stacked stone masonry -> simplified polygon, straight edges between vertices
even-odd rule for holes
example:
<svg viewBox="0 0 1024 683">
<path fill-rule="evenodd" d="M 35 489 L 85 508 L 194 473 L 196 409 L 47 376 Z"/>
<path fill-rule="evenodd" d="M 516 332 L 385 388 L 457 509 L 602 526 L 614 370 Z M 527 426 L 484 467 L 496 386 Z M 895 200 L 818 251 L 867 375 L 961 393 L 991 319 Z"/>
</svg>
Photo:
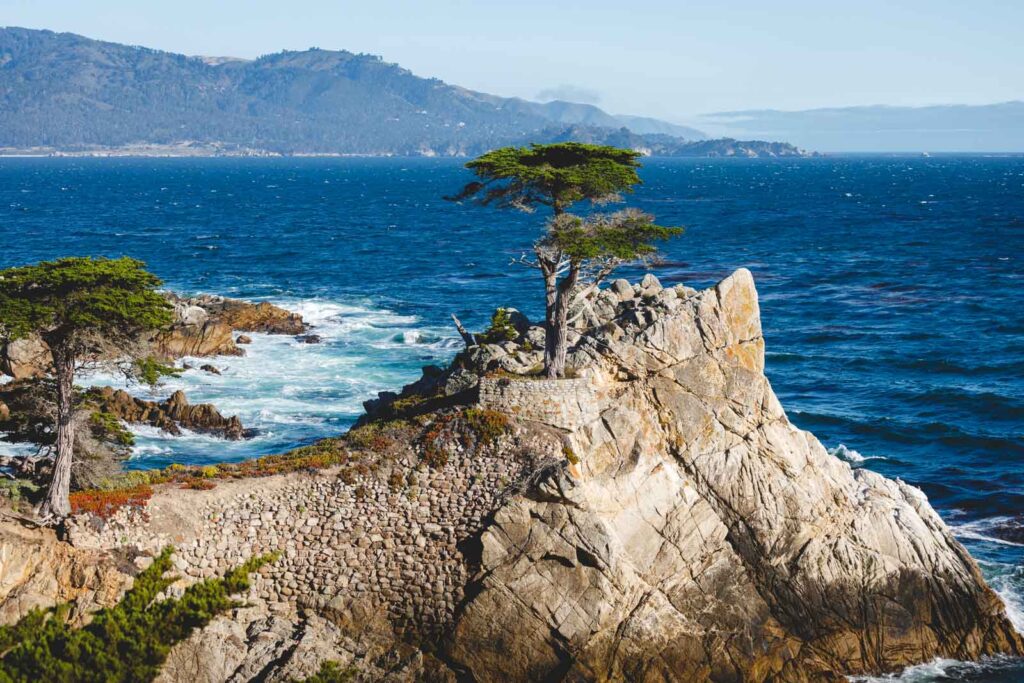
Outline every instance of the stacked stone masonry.
<svg viewBox="0 0 1024 683">
<path fill-rule="evenodd" d="M 479 402 L 481 407 L 514 415 L 520 419 L 530 420 L 571 431 L 591 422 L 599 417 L 602 402 L 598 391 L 588 377 L 552 380 L 544 379 L 515 379 L 499 377 L 497 378 L 481 378 L 479 388 Z"/>
<path fill-rule="evenodd" d="M 265 602 L 272 611 L 287 616 L 304 607 L 323 608 L 340 595 L 347 601 L 386 610 L 396 628 L 429 637 L 448 627 L 472 567 L 468 566 L 459 543 L 477 534 L 490 513 L 499 505 L 503 493 L 522 473 L 525 465 L 509 457 L 479 455 L 455 457 L 443 468 L 416 470 L 414 484 L 395 487 L 368 475 L 348 484 L 334 473 L 223 484 L 239 490 L 227 499 L 213 491 L 192 493 L 202 525 L 185 539 L 161 533 L 149 523 L 150 512 L 122 510 L 100 527 L 95 519 L 75 518 L 70 535 L 75 546 L 101 548 L 132 547 L 152 553 L 172 543 L 177 549 L 173 558 L 177 571 L 188 581 L 217 576 L 253 556 L 276 551 L 282 555 L 280 560 L 262 569 L 246 598 Z M 162 514 L 153 510 L 154 520 Z"/>
</svg>

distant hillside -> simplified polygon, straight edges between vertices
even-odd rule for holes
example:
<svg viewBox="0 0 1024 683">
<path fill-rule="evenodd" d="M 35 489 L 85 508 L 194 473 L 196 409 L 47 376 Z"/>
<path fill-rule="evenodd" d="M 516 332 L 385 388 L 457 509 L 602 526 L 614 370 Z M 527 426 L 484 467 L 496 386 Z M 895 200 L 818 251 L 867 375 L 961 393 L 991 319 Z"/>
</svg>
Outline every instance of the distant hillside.
<svg viewBox="0 0 1024 683">
<path fill-rule="evenodd" d="M 273 54 L 253 60 L 187 56 L 46 31 L 0 28 L 0 149 L 74 152 L 145 148 L 189 149 L 201 153 L 265 152 L 288 154 L 473 155 L 498 145 L 548 141 L 582 135 L 590 139 L 621 137 L 622 120 L 590 105 L 561 102 L 539 103 L 484 94 L 423 77 L 374 56 L 316 49 Z M 689 156 L 693 149 L 676 136 L 665 142 L 665 130 L 696 139 L 705 137 L 698 131 L 648 119 L 636 119 L 629 138 L 639 148 Z M 719 141 L 719 148 L 741 153 L 733 141 Z M 650 138 L 644 132 L 660 133 Z"/>
<path fill-rule="evenodd" d="M 949 105 L 918 107 L 873 106 L 792 111 L 764 110 L 722 112 L 702 117 L 716 132 L 733 135 L 786 139 L 802 146 L 824 151 L 878 152 L 1024 152 L 1024 101 L 987 105 Z"/>
<path fill-rule="evenodd" d="M 707 134 L 697 129 L 648 117 L 623 115 L 619 115 L 615 117 L 621 124 L 637 134 L 649 134 L 666 135 L 683 138 L 689 140 L 703 140 L 708 138 Z"/>
</svg>

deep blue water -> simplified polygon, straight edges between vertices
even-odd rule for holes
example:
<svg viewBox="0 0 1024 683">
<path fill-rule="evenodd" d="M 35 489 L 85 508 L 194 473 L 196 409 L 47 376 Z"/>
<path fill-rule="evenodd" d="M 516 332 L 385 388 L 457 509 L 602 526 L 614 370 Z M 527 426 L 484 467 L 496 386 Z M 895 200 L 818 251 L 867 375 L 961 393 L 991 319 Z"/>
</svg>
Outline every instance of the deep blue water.
<svg viewBox="0 0 1024 683">
<path fill-rule="evenodd" d="M 929 158 L 841 157 L 797 160 L 649 160 L 642 172 L 644 184 L 631 201 L 655 213 L 663 223 L 686 225 L 687 234 L 665 248 L 666 262 L 655 270 L 663 282 L 707 286 L 742 265 L 752 270 L 758 283 L 768 352 L 768 375 L 794 423 L 815 433 L 837 456 L 919 486 L 958 532 L 1021 622 L 1024 574 L 1024 158 L 938 157 Z M 326 344 L 306 347 L 287 339 L 257 336 L 248 358 L 223 360 L 223 378 L 191 371 L 159 392 L 183 386 L 195 400 L 212 400 L 262 431 L 253 442 L 229 444 L 197 436 L 174 440 L 152 433 L 141 433 L 137 465 L 150 466 L 177 460 L 212 461 L 270 452 L 343 430 L 359 413 L 361 400 L 416 378 L 419 365 L 448 359 L 457 348 L 447 316 L 453 311 L 471 327 L 482 327 L 496 305 L 513 305 L 535 316 L 543 303 L 535 273 L 508 264 L 528 246 L 542 217 L 451 204 L 440 199 L 468 179 L 457 160 L 0 159 L 0 268 L 65 255 L 131 255 L 142 259 L 174 289 L 272 300 L 298 309 L 319 325 Z M 947 680 L 1024 680 L 1024 669 L 1014 664 L 959 672 L 946 666 Z M 913 673 L 934 681 L 936 670 Z"/>
</svg>

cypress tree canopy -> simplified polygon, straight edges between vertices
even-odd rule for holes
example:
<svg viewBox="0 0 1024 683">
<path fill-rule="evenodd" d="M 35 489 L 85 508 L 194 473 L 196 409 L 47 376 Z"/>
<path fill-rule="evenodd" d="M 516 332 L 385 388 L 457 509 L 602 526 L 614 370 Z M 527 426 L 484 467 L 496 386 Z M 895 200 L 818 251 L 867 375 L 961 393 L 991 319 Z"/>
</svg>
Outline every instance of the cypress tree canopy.
<svg viewBox="0 0 1024 683">
<path fill-rule="evenodd" d="M 602 201 L 615 198 L 641 182 L 637 172 L 640 153 L 628 149 L 581 143 L 568 142 L 551 144 L 534 144 L 529 147 L 506 147 L 491 151 L 466 164 L 481 180 L 468 183 L 460 193 L 449 199 L 460 200 L 476 197 L 482 204 L 528 210 L 538 204 L 552 207 L 558 214 L 580 200 Z"/>
<path fill-rule="evenodd" d="M 161 285 L 159 278 L 145 270 L 145 263 L 126 257 L 114 259 L 83 257 L 76 257 L 0 270 L 0 339 L 18 339 L 35 332 L 63 339 L 79 333 L 95 333 L 107 337 L 129 335 L 140 330 L 159 328 L 172 322 L 171 305 L 155 289 Z"/>
</svg>

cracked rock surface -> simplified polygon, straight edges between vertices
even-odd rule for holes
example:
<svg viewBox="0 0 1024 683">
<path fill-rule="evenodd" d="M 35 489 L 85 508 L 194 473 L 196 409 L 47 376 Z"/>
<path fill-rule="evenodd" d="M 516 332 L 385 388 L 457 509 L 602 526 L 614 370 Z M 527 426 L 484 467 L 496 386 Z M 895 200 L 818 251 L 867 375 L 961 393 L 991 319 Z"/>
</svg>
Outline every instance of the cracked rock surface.
<svg viewBox="0 0 1024 683">
<path fill-rule="evenodd" d="M 973 561 L 917 489 L 866 470 L 854 470 L 828 453 L 815 437 L 790 424 L 764 373 L 764 347 L 756 292 L 750 272 L 742 269 L 712 288 L 697 294 L 650 285 L 635 300 L 620 284 L 612 289 L 625 302 L 571 350 L 570 366 L 592 368 L 598 418 L 571 431 L 572 450 L 581 458 L 579 479 L 560 474 L 501 508 L 481 539 L 481 563 L 453 629 L 449 654 L 478 680 L 843 681 L 842 675 L 888 671 L 940 656 L 971 660 L 985 654 L 1024 652 L 1024 645 Z"/>
</svg>

